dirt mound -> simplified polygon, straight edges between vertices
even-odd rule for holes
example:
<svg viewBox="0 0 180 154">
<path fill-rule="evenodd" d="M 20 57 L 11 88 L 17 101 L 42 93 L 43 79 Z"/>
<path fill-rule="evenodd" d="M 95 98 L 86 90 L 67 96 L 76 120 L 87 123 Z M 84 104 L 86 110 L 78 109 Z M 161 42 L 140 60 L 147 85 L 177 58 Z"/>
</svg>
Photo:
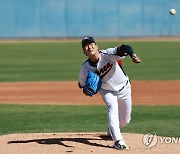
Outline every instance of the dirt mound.
<svg viewBox="0 0 180 154">
<path fill-rule="evenodd" d="M 155 146 L 151 148 L 147 148 L 143 143 L 143 136 L 145 135 L 137 134 L 123 133 L 124 138 L 129 146 L 131 148 L 127 151 L 122 150 L 120 151 L 112 148 L 113 142 L 111 138 L 107 137 L 105 133 L 45 133 L 45 134 L 42 133 L 38 134 L 15 134 L 0 136 L 1 153 L 4 154 L 26 154 L 24 153 L 31 154 L 65 154 L 69 153 L 78 154 L 113 154 L 125 153 L 132 154 L 149 154 L 156 153 L 161 154 L 178 153 L 180 150 L 180 146 L 174 143 L 168 144 L 163 143 L 163 144 L 159 143 Z"/>
</svg>

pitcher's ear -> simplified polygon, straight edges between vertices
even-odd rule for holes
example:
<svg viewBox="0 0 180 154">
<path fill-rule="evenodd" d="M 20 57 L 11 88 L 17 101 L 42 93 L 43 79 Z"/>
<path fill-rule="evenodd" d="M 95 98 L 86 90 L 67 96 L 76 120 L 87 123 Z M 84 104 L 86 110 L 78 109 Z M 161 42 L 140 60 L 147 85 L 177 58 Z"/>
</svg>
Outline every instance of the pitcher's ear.
<svg viewBox="0 0 180 154">
<path fill-rule="evenodd" d="M 87 56 L 88 56 L 84 51 L 83 49 L 83 53 Z"/>
</svg>

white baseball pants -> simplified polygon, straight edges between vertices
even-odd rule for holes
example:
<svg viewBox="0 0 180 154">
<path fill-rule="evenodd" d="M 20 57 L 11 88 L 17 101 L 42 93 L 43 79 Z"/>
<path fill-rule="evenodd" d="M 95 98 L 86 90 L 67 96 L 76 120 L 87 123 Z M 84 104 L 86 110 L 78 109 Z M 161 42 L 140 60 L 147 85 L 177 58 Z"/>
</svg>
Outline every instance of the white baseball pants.
<svg viewBox="0 0 180 154">
<path fill-rule="evenodd" d="M 131 90 L 131 86 L 129 80 L 128 83 L 121 91 L 115 92 L 102 89 L 100 91 L 102 97 L 108 108 L 108 119 L 109 131 L 114 141 L 121 140 L 123 140 L 124 141 L 120 131 L 120 129 L 130 122 L 131 118 L 132 105 Z"/>
</svg>

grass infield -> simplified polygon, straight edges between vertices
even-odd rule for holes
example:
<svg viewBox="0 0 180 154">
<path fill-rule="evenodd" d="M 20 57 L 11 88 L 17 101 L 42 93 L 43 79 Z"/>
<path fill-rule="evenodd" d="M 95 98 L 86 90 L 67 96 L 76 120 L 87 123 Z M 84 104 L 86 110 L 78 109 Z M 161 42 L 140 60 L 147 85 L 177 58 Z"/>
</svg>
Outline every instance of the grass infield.
<svg viewBox="0 0 180 154">
<path fill-rule="evenodd" d="M 81 47 L 80 42 L 50 42 L 22 43 L 0 43 L 0 82 L 17 81 L 49 81 L 78 80 L 79 72 L 81 65 L 87 58 L 83 53 Z M 129 76 L 133 80 L 180 80 L 180 75 L 179 70 L 180 62 L 179 58 L 180 56 L 180 42 L 159 42 L 151 42 L 98 42 L 99 48 L 101 49 L 105 49 L 109 47 L 114 47 L 124 43 L 131 45 L 134 49 L 134 50 L 142 60 L 142 63 L 137 65 L 132 62 L 131 58 L 128 57 L 123 60 L 124 69 Z"/>
<path fill-rule="evenodd" d="M 106 106 L 75 106 L 53 105 L 8 105 L 0 104 L 0 135 L 6 134 L 17 133 L 35 133 L 40 132 L 44 133 L 49 132 L 107 132 L 107 111 Z M 126 132 L 146 134 L 146 133 L 155 132 L 160 136 L 180 137 L 180 124 L 179 120 L 180 110 L 180 106 L 134 106 L 132 113 L 132 119 L 130 123 L 126 127 L 122 129 L 122 132 Z"/>
</svg>

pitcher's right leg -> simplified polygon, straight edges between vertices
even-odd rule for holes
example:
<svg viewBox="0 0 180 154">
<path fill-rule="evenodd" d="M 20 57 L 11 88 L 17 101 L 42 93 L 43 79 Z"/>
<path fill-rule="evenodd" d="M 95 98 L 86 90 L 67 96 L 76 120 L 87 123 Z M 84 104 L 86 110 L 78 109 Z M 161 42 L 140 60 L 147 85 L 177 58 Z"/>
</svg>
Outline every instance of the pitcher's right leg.
<svg viewBox="0 0 180 154">
<path fill-rule="evenodd" d="M 114 141 L 115 142 L 121 140 L 122 142 L 124 141 L 120 131 L 119 124 L 119 114 L 118 107 L 117 96 L 110 91 L 105 90 L 101 90 L 101 93 L 102 97 L 108 108 L 108 120 L 109 130 L 112 137 Z"/>
</svg>

